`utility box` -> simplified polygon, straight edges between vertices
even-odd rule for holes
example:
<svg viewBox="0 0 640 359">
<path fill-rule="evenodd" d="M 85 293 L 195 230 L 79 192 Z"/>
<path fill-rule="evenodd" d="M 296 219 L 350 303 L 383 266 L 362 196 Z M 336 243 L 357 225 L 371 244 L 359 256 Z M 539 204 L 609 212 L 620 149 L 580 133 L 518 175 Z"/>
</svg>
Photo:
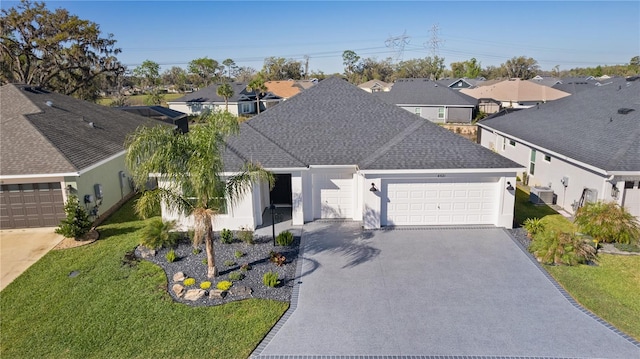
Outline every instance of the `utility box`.
<svg viewBox="0 0 640 359">
<path fill-rule="evenodd" d="M 551 205 L 554 201 L 554 190 L 549 187 L 530 187 L 530 195 L 529 202 L 536 204 L 546 204 Z"/>
</svg>

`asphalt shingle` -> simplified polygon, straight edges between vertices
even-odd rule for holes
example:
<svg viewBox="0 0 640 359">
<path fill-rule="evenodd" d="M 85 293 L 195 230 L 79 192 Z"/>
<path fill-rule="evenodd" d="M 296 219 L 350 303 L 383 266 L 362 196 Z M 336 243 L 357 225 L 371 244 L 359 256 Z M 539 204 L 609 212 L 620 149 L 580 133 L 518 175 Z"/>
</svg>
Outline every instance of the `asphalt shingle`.
<svg viewBox="0 0 640 359">
<path fill-rule="evenodd" d="M 336 77 L 323 80 L 317 85 L 242 124 L 240 134 L 229 139 L 229 144 L 236 152 L 225 157 L 225 162 L 230 169 L 240 158 L 257 160 L 266 168 L 299 167 L 313 165 L 357 165 L 362 169 L 437 169 L 460 168 L 517 168 L 519 165 L 443 128 L 394 105 L 389 104 L 345 81 Z"/>
<path fill-rule="evenodd" d="M 599 86 L 578 92 L 568 97 L 540 105 L 536 108 L 527 109 L 482 122 L 480 126 L 495 130 L 573 159 L 608 171 L 640 171 L 640 81 L 635 81 Z M 622 108 L 629 108 L 634 110 L 626 114 L 622 114 L 617 111 Z"/>
</svg>

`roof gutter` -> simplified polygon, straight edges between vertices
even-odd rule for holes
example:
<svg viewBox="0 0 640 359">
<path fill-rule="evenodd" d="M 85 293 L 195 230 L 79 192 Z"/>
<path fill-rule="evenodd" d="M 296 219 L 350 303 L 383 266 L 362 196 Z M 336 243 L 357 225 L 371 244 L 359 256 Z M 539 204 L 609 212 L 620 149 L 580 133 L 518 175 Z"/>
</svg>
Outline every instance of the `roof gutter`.
<svg viewBox="0 0 640 359">
<path fill-rule="evenodd" d="M 78 172 L 66 172 L 64 173 L 41 174 L 16 175 L 0 175 L 0 181 L 4 180 L 23 179 L 39 179 L 43 178 L 64 177 L 75 177 L 81 174 Z"/>
<path fill-rule="evenodd" d="M 364 174 L 450 174 L 477 173 L 490 174 L 510 172 L 519 172 L 524 166 L 520 167 L 506 168 L 478 168 L 456 169 L 448 169 L 444 168 L 440 169 L 405 169 L 383 170 L 377 170 L 373 169 L 365 170 L 360 170 L 359 173 Z"/>
</svg>

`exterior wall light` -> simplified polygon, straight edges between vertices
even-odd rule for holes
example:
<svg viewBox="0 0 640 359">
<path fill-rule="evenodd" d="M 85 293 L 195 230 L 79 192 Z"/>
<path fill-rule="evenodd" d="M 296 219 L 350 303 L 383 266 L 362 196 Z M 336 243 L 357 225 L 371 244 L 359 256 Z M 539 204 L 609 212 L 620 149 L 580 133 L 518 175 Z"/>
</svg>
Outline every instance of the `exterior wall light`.
<svg viewBox="0 0 640 359">
<path fill-rule="evenodd" d="M 514 188 L 511 183 L 511 182 L 508 181 L 507 183 L 508 187 L 507 185 L 506 190 L 510 191 L 514 190 Z"/>
<path fill-rule="evenodd" d="M 378 190 L 373 182 L 372 184 L 371 182 L 371 186 L 370 191 L 373 192 L 377 192 Z"/>
</svg>

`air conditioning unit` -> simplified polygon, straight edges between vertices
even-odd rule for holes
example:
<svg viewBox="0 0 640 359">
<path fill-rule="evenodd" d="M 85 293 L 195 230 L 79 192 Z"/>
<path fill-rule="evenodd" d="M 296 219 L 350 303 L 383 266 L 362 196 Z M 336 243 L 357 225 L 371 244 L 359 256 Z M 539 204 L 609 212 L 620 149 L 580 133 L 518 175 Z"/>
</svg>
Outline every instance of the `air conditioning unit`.
<svg viewBox="0 0 640 359">
<path fill-rule="evenodd" d="M 554 198 L 554 190 L 549 187 L 530 187 L 530 193 L 529 202 L 536 204 L 546 204 L 550 205 L 553 204 Z"/>
</svg>

